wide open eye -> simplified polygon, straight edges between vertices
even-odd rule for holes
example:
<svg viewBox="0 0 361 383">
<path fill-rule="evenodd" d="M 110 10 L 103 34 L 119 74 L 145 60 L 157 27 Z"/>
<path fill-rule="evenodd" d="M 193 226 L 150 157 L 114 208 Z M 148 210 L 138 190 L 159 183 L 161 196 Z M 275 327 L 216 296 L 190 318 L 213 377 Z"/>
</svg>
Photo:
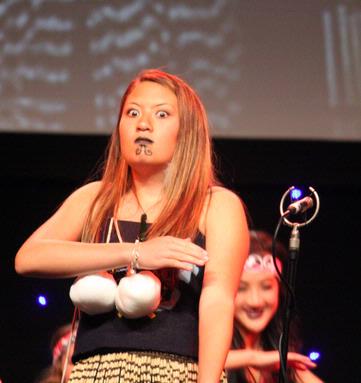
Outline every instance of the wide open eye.
<svg viewBox="0 0 361 383">
<path fill-rule="evenodd" d="M 161 110 L 157 112 L 156 115 L 157 117 L 161 118 L 165 118 L 169 116 L 169 113 L 163 110 Z"/>
<path fill-rule="evenodd" d="M 140 113 L 137 109 L 131 108 L 129 109 L 128 109 L 126 114 L 130 117 L 137 117 L 141 114 Z"/>
</svg>

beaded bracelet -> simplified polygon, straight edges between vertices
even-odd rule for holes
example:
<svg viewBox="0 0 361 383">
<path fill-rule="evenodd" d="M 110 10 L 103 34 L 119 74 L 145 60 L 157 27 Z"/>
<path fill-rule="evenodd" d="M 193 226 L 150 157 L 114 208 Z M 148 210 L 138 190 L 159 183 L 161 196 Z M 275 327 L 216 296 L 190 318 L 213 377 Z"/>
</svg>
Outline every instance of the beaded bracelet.
<svg viewBox="0 0 361 383">
<path fill-rule="evenodd" d="M 132 270 L 135 270 L 140 268 L 139 263 L 139 251 L 140 243 L 139 239 L 136 239 L 135 242 L 134 248 L 133 248 L 131 257 L 132 257 L 130 266 Z"/>
</svg>

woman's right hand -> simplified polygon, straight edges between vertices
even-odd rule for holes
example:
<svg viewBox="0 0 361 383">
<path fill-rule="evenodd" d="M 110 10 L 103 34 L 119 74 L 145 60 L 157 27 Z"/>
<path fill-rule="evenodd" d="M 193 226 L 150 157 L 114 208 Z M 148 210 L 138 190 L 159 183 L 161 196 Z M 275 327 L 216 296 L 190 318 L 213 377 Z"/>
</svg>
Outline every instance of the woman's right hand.
<svg viewBox="0 0 361 383">
<path fill-rule="evenodd" d="M 182 239 L 171 236 L 164 236 L 150 239 L 139 244 L 139 256 L 138 263 L 140 268 L 151 270 L 165 268 L 174 268 L 188 270 L 192 270 L 193 265 L 203 266 L 208 260 L 207 252 L 202 248 L 196 244 L 192 243 L 190 239 Z"/>
</svg>

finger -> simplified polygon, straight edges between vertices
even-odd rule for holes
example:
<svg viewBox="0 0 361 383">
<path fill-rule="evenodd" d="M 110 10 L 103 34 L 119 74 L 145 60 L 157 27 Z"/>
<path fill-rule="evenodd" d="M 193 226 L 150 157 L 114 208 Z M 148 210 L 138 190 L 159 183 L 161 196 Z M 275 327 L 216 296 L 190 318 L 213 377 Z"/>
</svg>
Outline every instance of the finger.
<svg viewBox="0 0 361 383">
<path fill-rule="evenodd" d="M 176 258 L 178 261 L 192 264 L 199 266 L 204 266 L 207 261 L 205 258 L 201 259 L 198 258 L 193 256 L 185 255 L 181 254 L 177 254 L 176 257 Z"/>
<path fill-rule="evenodd" d="M 296 368 L 304 370 L 308 368 L 314 368 L 317 366 L 316 363 L 315 363 L 308 358 L 306 357 L 299 357 L 290 360 L 290 364 L 294 365 Z"/>
<path fill-rule="evenodd" d="M 187 271 L 192 271 L 193 269 L 193 265 L 189 263 L 185 262 L 178 261 L 174 261 L 171 266 L 173 268 L 175 268 Z"/>
<path fill-rule="evenodd" d="M 308 357 L 304 355 L 292 352 L 291 352 L 289 353 L 288 354 L 288 360 L 290 361 L 299 362 L 309 366 L 315 367 L 316 365 L 316 363 L 314 362 Z"/>
<path fill-rule="evenodd" d="M 313 364 L 311 365 L 307 363 L 297 362 L 295 362 L 294 365 L 294 367 L 301 370 L 305 370 L 312 369 L 316 367 L 317 366 Z"/>
<path fill-rule="evenodd" d="M 179 253 L 169 253 L 165 258 L 167 263 L 171 265 L 177 264 L 176 268 L 177 267 L 184 268 L 185 266 L 183 265 L 186 265 L 186 269 L 193 270 L 194 265 L 203 267 L 206 261 L 201 259 Z"/>
<path fill-rule="evenodd" d="M 172 244 L 172 249 L 183 254 L 190 255 L 197 258 L 204 260 L 208 260 L 208 255 L 206 250 L 199 246 L 189 241 L 177 238 L 174 238 L 174 240 Z"/>
<path fill-rule="evenodd" d="M 304 371 L 308 369 L 307 368 L 304 364 L 300 363 L 294 363 L 294 368 L 298 370 Z"/>
</svg>

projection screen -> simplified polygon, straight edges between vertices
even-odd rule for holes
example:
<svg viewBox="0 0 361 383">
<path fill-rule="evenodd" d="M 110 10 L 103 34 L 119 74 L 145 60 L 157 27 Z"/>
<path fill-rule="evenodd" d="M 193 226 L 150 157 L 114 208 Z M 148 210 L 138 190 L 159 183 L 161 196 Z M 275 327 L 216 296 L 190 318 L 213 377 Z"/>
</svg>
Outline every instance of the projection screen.
<svg viewBox="0 0 361 383">
<path fill-rule="evenodd" d="M 143 68 L 160 68 L 183 77 L 197 90 L 206 105 L 214 137 L 239 138 L 337 140 L 361 140 L 361 2 L 312 0 L 295 1 L 261 0 L 159 1 L 33 0 L 26 1 L 6 0 L 0 2 L 0 132 L 109 134 L 115 126 L 120 98 L 128 82 Z"/>
</svg>

